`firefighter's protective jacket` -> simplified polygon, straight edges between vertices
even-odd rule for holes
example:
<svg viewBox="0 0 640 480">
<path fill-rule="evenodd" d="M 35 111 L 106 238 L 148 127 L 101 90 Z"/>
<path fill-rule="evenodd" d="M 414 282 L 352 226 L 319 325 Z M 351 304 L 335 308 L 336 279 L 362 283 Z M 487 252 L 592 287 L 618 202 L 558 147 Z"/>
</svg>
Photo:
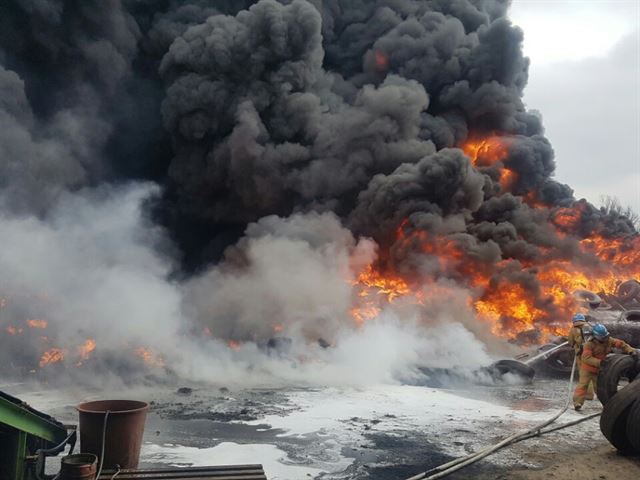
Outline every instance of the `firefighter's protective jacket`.
<svg viewBox="0 0 640 480">
<path fill-rule="evenodd" d="M 575 351 L 576 355 L 580 355 L 582 350 L 583 343 L 585 342 L 585 339 L 583 327 L 588 323 L 582 321 L 580 322 L 575 322 L 573 327 L 570 330 L 567 337 L 568 343 Z"/>
<path fill-rule="evenodd" d="M 594 373 L 598 373 L 601 362 L 614 348 L 619 349 L 628 354 L 634 353 L 635 349 L 623 341 L 609 336 L 605 341 L 599 342 L 593 339 L 588 341 L 584 344 L 582 355 L 581 357 L 582 361 L 581 369 Z"/>
</svg>

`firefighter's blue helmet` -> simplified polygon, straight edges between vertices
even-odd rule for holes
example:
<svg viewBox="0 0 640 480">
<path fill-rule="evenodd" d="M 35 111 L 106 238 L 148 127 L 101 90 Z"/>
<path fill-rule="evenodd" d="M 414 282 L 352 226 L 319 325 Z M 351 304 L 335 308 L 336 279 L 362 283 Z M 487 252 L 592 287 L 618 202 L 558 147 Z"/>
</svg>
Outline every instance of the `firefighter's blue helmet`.
<svg viewBox="0 0 640 480">
<path fill-rule="evenodd" d="M 592 331 L 592 335 L 598 340 L 602 340 L 606 339 L 609 335 L 609 333 L 607 329 L 604 325 L 600 324 L 597 324 L 593 326 Z"/>
<path fill-rule="evenodd" d="M 580 322 L 585 322 L 586 320 L 586 318 L 584 314 L 580 313 L 576 313 L 573 317 L 573 323 Z"/>
</svg>

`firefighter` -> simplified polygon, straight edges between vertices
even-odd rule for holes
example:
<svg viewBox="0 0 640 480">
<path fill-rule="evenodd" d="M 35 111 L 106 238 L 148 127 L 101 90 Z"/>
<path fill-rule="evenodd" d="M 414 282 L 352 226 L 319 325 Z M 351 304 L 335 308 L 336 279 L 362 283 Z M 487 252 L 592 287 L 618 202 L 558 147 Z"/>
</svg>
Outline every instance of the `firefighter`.
<svg viewBox="0 0 640 480">
<path fill-rule="evenodd" d="M 582 352 L 582 348 L 586 337 L 590 331 L 587 320 L 584 314 L 580 313 L 576 313 L 572 319 L 573 325 L 569 332 L 567 337 L 568 343 L 574 350 L 576 354 L 578 362 L 578 370 L 580 365 L 580 357 Z"/>
<path fill-rule="evenodd" d="M 576 358 L 576 368 L 579 373 L 581 367 L 581 356 L 586 339 L 590 332 L 590 327 L 584 314 L 580 313 L 576 313 L 572 319 L 573 325 L 569 332 L 567 337 L 568 343 L 574 350 Z M 593 400 L 595 387 L 593 380 L 588 383 L 587 392 L 585 398 L 587 400 Z"/>
<path fill-rule="evenodd" d="M 597 383 L 597 378 L 601 363 L 613 348 L 620 349 L 625 353 L 637 356 L 637 351 L 625 342 L 610 336 L 608 331 L 604 325 L 600 324 L 595 324 L 592 329 L 592 338 L 584 343 L 581 358 L 581 363 L 579 373 L 579 380 L 575 390 L 573 400 L 575 410 L 580 410 L 588 394 L 589 385 L 593 383 L 594 388 Z"/>
</svg>

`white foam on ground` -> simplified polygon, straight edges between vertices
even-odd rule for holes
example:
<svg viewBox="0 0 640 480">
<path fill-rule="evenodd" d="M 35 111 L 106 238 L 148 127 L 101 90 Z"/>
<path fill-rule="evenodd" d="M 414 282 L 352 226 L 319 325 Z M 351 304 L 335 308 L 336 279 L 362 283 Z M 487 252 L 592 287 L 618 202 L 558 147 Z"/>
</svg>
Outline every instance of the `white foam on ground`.
<svg viewBox="0 0 640 480">
<path fill-rule="evenodd" d="M 532 412 L 456 395 L 443 390 L 422 387 L 385 385 L 360 389 L 330 388 L 312 391 L 298 391 L 287 394 L 289 402 L 299 407 L 283 416 L 270 415 L 250 423 L 255 425 L 266 424 L 285 431 L 280 437 L 294 436 L 315 438 L 322 446 L 314 451 L 307 451 L 308 457 L 316 465 L 327 466 L 326 460 L 331 459 L 340 464 L 352 461 L 345 454 L 343 447 L 356 448 L 355 454 L 376 449 L 377 433 L 392 437 L 424 438 L 426 451 L 434 444 L 442 452 L 455 456 L 466 455 L 468 448 L 476 449 L 490 444 L 517 431 L 522 431 L 549 417 L 555 409 Z M 344 471 L 336 467 L 327 470 L 334 473 Z"/>
<path fill-rule="evenodd" d="M 147 462 L 162 463 L 174 466 L 196 466 L 246 464 L 262 464 L 267 477 L 271 480 L 296 480 L 306 478 L 314 478 L 321 474 L 323 470 L 309 467 L 290 464 L 285 452 L 273 445 L 265 444 L 240 444 L 229 442 L 223 442 L 212 448 L 203 448 L 187 447 L 170 444 L 161 445 L 145 444 L 142 449 L 142 456 Z"/>
<path fill-rule="evenodd" d="M 446 426 L 441 423 L 466 424 L 471 420 L 486 421 L 496 418 L 516 423 L 531 421 L 544 417 L 545 413 L 520 411 L 504 406 L 451 394 L 445 391 L 421 387 L 384 385 L 362 389 L 347 389 L 329 388 L 321 390 L 292 392 L 287 395 L 289 402 L 301 408 L 284 416 L 270 415 L 250 423 L 256 425 L 267 423 L 274 428 L 286 430 L 283 435 L 304 435 L 316 432 L 341 434 L 344 430 L 344 422 L 353 418 L 382 420 L 376 424 L 375 429 L 382 430 L 428 427 L 434 431 Z"/>
</svg>

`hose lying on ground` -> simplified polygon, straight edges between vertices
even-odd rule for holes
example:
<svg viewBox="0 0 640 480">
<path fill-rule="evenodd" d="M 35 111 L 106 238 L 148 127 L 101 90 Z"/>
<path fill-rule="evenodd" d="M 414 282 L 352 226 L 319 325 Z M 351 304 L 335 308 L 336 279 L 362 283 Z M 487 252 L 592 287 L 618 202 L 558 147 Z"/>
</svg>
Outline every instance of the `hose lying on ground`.
<svg viewBox="0 0 640 480">
<path fill-rule="evenodd" d="M 542 430 L 538 432 L 534 432 L 523 437 L 512 443 L 514 443 L 531 438 L 545 434 L 551 433 L 583 422 L 600 416 L 603 412 L 596 412 L 591 414 L 584 417 L 581 417 L 575 420 L 567 422 Z"/>
<path fill-rule="evenodd" d="M 573 381 L 576 363 L 576 358 L 574 357 L 569 384 L 567 399 L 564 407 L 549 419 L 544 421 L 525 431 L 513 434 L 496 444 L 472 454 L 462 457 L 456 459 L 427 471 L 411 477 L 406 480 L 434 480 L 445 477 L 454 472 L 474 463 L 499 450 L 507 446 L 523 440 L 529 438 L 553 431 L 568 427 L 587 420 L 600 414 L 601 413 L 594 414 L 550 429 L 542 430 L 552 423 L 565 413 L 571 404 L 573 389 Z"/>
</svg>

